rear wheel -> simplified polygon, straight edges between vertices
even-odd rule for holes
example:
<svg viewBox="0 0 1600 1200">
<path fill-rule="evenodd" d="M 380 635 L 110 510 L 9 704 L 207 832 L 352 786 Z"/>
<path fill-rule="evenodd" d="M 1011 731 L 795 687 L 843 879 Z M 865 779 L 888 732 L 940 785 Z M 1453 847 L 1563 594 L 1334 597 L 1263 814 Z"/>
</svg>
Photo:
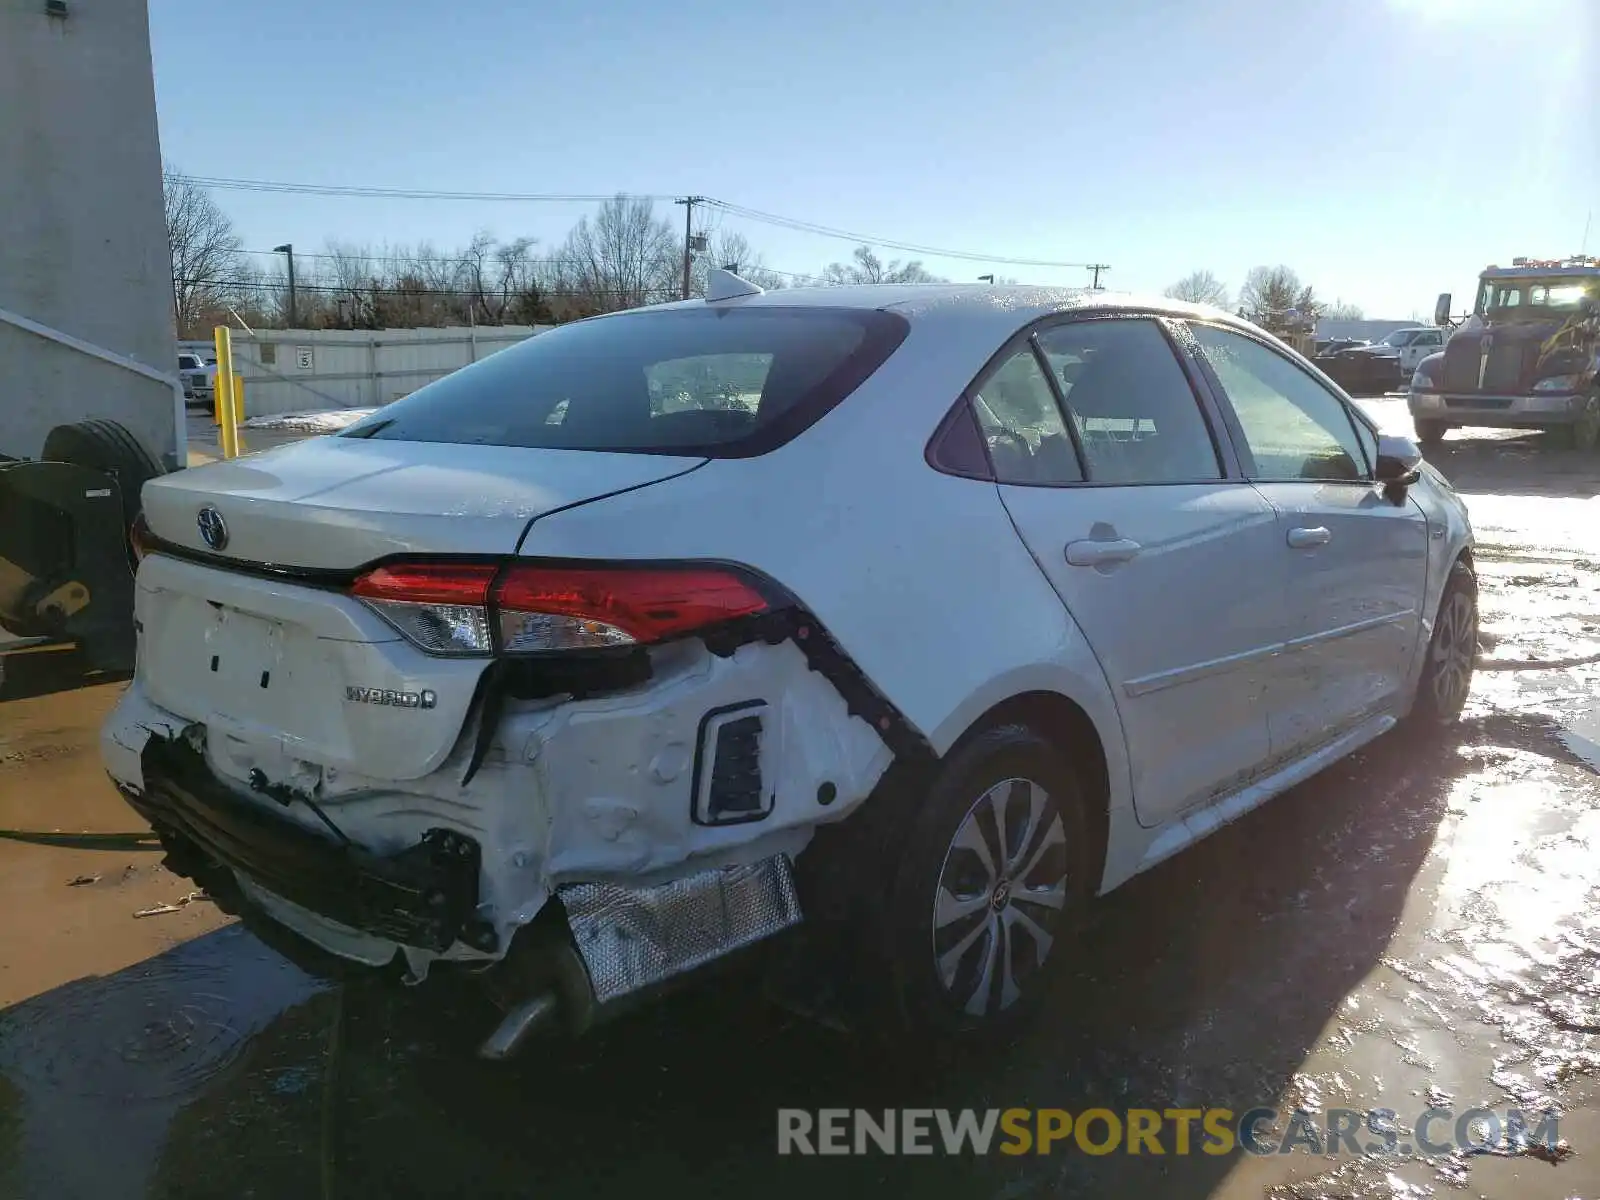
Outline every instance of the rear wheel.
<svg viewBox="0 0 1600 1200">
<path fill-rule="evenodd" d="M 1068 958 L 1095 882 L 1090 876 L 1095 862 L 1081 788 L 1074 771 L 1048 743 L 1024 725 L 1005 725 L 984 732 L 953 752 L 938 772 L 918 811 L 892 885 L 885 952 L 897 1031 L 936 1037 L 980 1038 L 1008 1033 L 1026 1022 L 1045 995 L 1055 971 Z"/>
<path fill-rule="evenodd" d="M 1477 657 L 1478 636 L 1477 584 L 1472 568 L 1459 559 L 1453 566 L 1442 597 L 1428 648 L 1412 714 L 1413 721 L 1421 727 L 1437 729 L 1452 724 L 1459 718 L 1469 693 Z"/>
<path fill-rule="evenodd" d="M 1447 422 L 1441 420 L 1416 418 L 1414 422 L 1418 442 L 1424 446 L 1436 445 L 1441 442 L 1450 427 Z"/>
<path fill-rule="evenodd" d="M 1582 452 L 1592 452 L 1600 440 L 1600 391 L 1588 397 L 1584 409 L 1574 422 L 1555 431 L 1557 439 L 1563 447 Z"/>
</svg>

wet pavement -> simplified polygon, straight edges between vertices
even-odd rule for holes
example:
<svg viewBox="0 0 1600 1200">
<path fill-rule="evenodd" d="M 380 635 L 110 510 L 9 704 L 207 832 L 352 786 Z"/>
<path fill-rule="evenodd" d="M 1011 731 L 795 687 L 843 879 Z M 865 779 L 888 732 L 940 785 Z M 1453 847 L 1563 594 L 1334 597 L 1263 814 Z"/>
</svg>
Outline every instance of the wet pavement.
<svg viewBox="0 0 1600 1200">
<path fill-rule="evenodd" d="M 1394 733 L 1101 901 L 1072 976 L 1035 1032 L 1007 1051 L 953 1059 L 892 1057 L 767 1005 L 738 977 L 684 993 L 576 1043 L 541 1045 L 511 1067 L 489 1067 L 466 1056 L 484 1014 L 463 997 L 428 1004 L 369 985 L 318 985 L 188 893 L 99 775 L 93 735 L 119 684 L 0 701 L 0 1057 L 0 1197 L 567 1196 L 917 1193 L 933 1197 L 1082 1196 L 1318 1200 L 1600 1197 L 1600 498 L 1600 458 L 1550 452 L 1535 438 L 1454 435 L 1434 458 L 1468 497 L 1479 531 L 1485 657 L 1458 735 L 1433 743 Z M 1552 1155 L 1502 1143 L 1493 1154 L 1325 1156 L 1299 1148 L 1287 1155 L 1104 1155 L 812 1158 L 776 1157 L 777 1108 L 1302 1108 L 1320 1124 L 1330 1109 L 1396 1109 L 1404 1146 L 1428 1106 L 1556 1113 L 1565 1147 Z M 1384 425 L 1406 431 L 1403 403 L 1370 403 Z"/>
</svg>

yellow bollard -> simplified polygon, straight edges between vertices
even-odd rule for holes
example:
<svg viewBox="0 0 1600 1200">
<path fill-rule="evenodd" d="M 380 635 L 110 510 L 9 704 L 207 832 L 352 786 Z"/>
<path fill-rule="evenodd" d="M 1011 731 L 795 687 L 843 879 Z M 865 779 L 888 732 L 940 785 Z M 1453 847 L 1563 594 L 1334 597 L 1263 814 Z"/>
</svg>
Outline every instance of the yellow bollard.
<svg viewBox="0 0 1600 1200">
<path fill-rule="evenodd" d="M 238 424 L 240 407 L 237 396 L 241 385 L 240 378 L 233 368 L 230 330 L 225 326 L 216 326 L 214 333 L 217 358 L 216 395 L 216 411 L 222 454 L 225 459 L 235 458 L 239 455 Z"/>
</svg>

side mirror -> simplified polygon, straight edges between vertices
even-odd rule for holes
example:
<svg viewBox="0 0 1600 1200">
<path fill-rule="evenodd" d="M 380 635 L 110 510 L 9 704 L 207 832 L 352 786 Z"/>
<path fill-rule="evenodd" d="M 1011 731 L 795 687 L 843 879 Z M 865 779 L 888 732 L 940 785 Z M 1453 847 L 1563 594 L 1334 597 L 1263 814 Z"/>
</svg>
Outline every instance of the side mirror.
<svg viewBox="0 0 1600 1200">
<path fill-rule="evenodd" d="M 1434 322 L 1436 326 L 1444 327 L 1450 325 L 1451 293 L 1442 293 L 1437 298 L 1434 316 Z"/>
<path fill-rule="evenodd" d="M 1378 440 L 1375 480 L 1385 485 L 1385 494 L 1397 502 L 1404 495 L 1405 489 L 1420 480 L 1423 457 L 1417 445 L 1410 439 L 1397 436 L 1381 435 Z"/>
</svg>

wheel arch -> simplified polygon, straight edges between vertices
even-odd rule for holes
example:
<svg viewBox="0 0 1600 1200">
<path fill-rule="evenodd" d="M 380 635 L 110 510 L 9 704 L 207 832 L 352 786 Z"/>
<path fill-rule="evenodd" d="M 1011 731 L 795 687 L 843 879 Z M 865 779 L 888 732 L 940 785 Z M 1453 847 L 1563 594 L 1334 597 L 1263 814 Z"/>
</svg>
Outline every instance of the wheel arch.
<svg viewBox="0 0 1600 1200">
<path fill-rule="evenodd" d="M 1025 725 L 1053 746 L 1062 750 L 1084 789 L 1086 815 L 1090 821 L 1096 857 L 1096 878 L 1104 869 L 1111 830 L 1111 764 L 1105 739 L 1090 713 L 1075 700 L 1059 692 L 1036 689 L 1018 693 L 996 703 L 976 718 L 941 757 L 948 757 L 973 738 L 990 729 L 1010 724 Z"/>
</svg>

